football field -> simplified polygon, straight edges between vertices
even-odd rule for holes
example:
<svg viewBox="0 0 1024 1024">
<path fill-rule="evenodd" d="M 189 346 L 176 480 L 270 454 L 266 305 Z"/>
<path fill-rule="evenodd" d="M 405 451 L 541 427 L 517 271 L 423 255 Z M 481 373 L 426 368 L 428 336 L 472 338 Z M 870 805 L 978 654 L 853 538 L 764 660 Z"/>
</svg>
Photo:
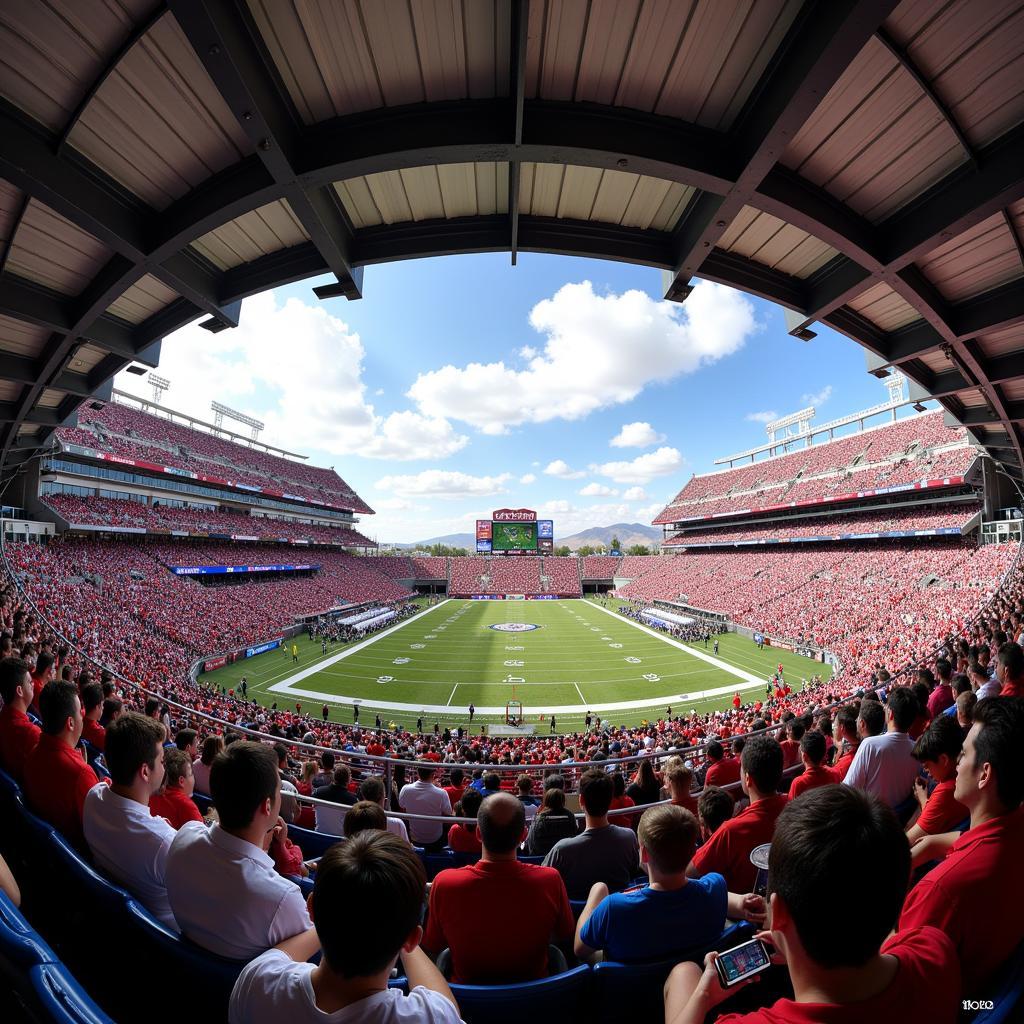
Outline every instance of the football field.
<svg viewBox="0 0 1024 1024">
<path fill-rule="evenodd" d="M 525 720 L 546 733 L 553 714 L 560 732 L 579 728 L 588 709 L 615 724 L 632 725 L 662 716 L 670 705 L 675 713 L 727 707 L 738 690 L 746 701 L 763 697 L 765 679 L 781 661 L 789 684 L 798 690 L 803 677 L 829 674 L 829 667 L 791 653 L 769 648 L 759 652 L 753 642 L 733 634 L 722 635 L 717 658 L 711 644 L 683 644 L 616 614 L 614 598 L 605 605 L 595 600 L 521 601 L 447 600 L 424 609 L 399 625 L 348 645 L 333 645 L 324 657 L 320 642 L 299 638 L 299 663 L 294 665 L 290 652 L 272 651 L 201 676 L 201 682 L 234 689 L 244 675 L 250 698 L 319 715 L 326 702 L 332 720 L 350 722 L 358 704 L 361 724 L 372 726 L 378 713 L 384 724 L 412 725 L 422 714 L 425 728 L 468 723 L 468 704 L 476 705 L 476 723 L 503 721 L 509 699 L 522 701 Z"/>
</svg>

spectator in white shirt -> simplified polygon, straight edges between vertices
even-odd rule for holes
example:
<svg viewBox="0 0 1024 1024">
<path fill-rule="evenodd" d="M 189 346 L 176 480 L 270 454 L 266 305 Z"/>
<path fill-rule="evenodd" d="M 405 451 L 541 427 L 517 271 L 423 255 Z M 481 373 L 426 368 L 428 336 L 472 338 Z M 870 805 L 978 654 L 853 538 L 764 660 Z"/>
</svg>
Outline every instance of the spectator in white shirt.
<svg viewBox="0 0 1024 1024">
<path fill-rule="evenodd" d="M 360 800 L 374 802 L 384 810 L 385 787 L 383 778 L 379 776 L 369 776 L 360 783 Z M 386 815 L 387 831 L 396 835 L 408 844 L 410 842 L 406 825 L 402 819 Z"/>
<path fill-rule="evenodd" d="M 385 831 L 369 830 L 330 848 L 321 860 L 308 906 L 316 927 L 264 952 L 243 970 L 233 990 L 229 1010 L 229 1024 L 313 1024 L 329 1019 L 374 1024 L 460 1024 L 460 1014 L 447 982 L 419 946 L 423 932 L 419 924 L 426 881 L 422 863 L 406 843 Z M 388 987 L 389 972 L 399 959 L 409 982 L 409 995 Z M 319 966 L 307 962 L 319 947 L 323 951 Z M 373 922 L 372 928 L 352 927 L 355 922 Z"/>
<path fill-rule="evenodd" d="M 914 744 L 908 733 L 920 710 L 919 702 L 911 690 L 905 687 L 896 687 L 889 690 L 885 712 L 887 731 L 881 735 L 867 737 L 861 743 L 844 781 L 848 785 L 878 796 L 891 807 L 896 807 L 910 797 L 921 766 L 912 755 Z"/>
<path fill-rule="evenodd" d="M 452 810 L 449 796 L 443 789 L 433 784 L 435 769 L 430 767 L 418 767 L 417 772 L 417 781 L 403 787 L 399 795 L 399 802 L 402 810 L 410 814 L 441 816 L 452 816 Z M 407 823 L 412 842 L 433 852 L 439 851 L 444 845 L 446 832 L 442 822 L 412 819 Z"/>
<path fill-rule="evenodd" d="M 280 779 L 274 750 L 261 744 L 244 741 L 233 743 L 215 758 L 210 773 L 211 794 L 220 822 L 209 829 L 193 821 L 180 828 L 171 846 L 167 866 L 167 889 L 172 911 L 184 934 L 193 942 L 224 957 L 246 960 L 311 927 L 304 901 L 296 884 L 276 873 L 273 860 L 266 852 L 275 831 L 287 828 L 280 817 Z"/>
<path fill-rule="evenodd" d="M 164 818 L 151 816 L 149 799 L 160 787 L 164 778 L 164 729 L 160 723 L 134 712 L 125 712 L 111 723 L 106 732 L 105 758 L 111 777 L 110 786 L 100 782 L 87 793 L 83 810 L 83 829 L 85 838 L 97 867 L 129 890 L 161 922 L 175 931 L 179 930 L 168 899 L 165 877 L 168 852 L 177 832 Z"/>
</svg>

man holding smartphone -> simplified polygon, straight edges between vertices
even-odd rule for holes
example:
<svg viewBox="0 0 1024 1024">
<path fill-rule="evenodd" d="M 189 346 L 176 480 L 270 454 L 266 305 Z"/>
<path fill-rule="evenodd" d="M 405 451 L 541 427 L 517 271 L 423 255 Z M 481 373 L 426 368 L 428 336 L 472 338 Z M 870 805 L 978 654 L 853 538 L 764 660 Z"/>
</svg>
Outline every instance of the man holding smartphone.
<svg viewBox="0 0 1024 1024">
<path fill-rule="evenodd" d="M 827 786 L 810 791 L 788 805 L 779 817 L 769 857 L 769 928 L 755 938 L 771 947 L 771 963 L 787 966 L 795 997 L 744 1013 L 727 1013 L 717 1018 L 718 1024 L 775 1024 L 814 1021 L 818 1024 L 851 1024 L 867 1021 L 939 1024 L 955 1024 L 962 996 L 959 963 L 953 942 L 936 927 L 923 927 L 889 937 L 899 914 L 910 872 L 910 852 L 903 832 L 893 813 L 877 798 L 843 786 Z M 666 1024 L 702 1024 L 707 1014 L 733 993 L 759 979 L 764 952 L 748 943 L 749 948 L 708 954 L 703 971 L 692 962 L 676 965 L 665 986 Z M 856 910 L 837 931 L 832 917 L 821 910 L 836 899 L 838 880 L 862 877 L 864 864 L 884 864 L 886 868 L 856 890 Z M 716 962 L 724 958 L 728 968 L 720 972 Z"/>
</svg>

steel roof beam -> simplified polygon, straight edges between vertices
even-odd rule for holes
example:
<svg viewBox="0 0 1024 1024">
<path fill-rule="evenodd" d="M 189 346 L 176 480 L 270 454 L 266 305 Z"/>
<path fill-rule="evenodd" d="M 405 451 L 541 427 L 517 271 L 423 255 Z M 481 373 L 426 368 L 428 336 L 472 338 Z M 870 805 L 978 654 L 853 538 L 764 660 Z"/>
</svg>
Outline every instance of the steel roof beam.
<svg viewBox="0 0 1024 1024">
<path fill-rule="evenodd" d="M 511 0 L 510 53 L 510 80 L 509 87 L 512 104 L 512 137 L 513 149 L 509 162 L 508 205 L 511 265 L 516 265 L 517 261 L 521 172 L 521 162 L 516 157 L 523 138 L 526 68 L 526 55 L 528 39 L 529 0 Z"/>
<path fill-rule="evenodd" d="M 296 181 L 296 165 L 303 128 L 271 61 L 266 56 L 240 9 L 228 0 L 171 0 L 169 6 L 173 15 L 274 181 L 282 187 L 283 196 L 337 279 L 337 288 L 331 292 L 353 299 L 361 297 L 361 274 L 353 265 L 350 254 L 352 228 L 330 185 L 303 186 Z"/>
</svg>

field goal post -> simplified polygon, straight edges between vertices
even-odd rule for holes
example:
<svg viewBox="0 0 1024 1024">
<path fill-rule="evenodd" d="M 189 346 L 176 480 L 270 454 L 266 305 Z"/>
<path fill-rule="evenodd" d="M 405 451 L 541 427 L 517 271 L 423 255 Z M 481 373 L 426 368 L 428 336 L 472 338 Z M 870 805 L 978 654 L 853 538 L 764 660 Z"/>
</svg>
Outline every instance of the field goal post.
<svg viewBox="0 0 1024 1024">
<path fill-rule="evenodd" d="M 512 699 L 506 704 L 505 713 L 505 725 L 518 726 L 524 722 L 522 702 L 516 699 Z"/>
</svg>

